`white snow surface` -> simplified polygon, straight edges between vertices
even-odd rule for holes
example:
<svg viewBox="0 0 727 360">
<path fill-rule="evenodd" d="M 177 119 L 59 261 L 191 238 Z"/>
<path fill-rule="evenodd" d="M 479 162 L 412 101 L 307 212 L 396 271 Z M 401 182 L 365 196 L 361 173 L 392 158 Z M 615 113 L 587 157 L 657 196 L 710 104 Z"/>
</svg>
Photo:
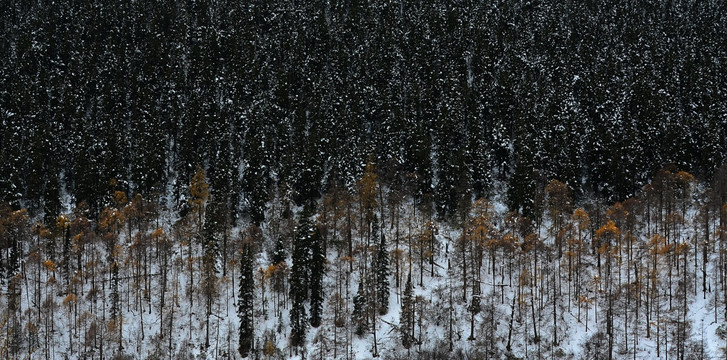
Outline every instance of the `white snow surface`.
<svg viewBox="0 0 727 360">
<path fill-rule="evenodd" d="M 299 351 L 288 347 L 290 305 L 283 305 L 280 318 L 275 313 L 275 297 L 271 284 L 267 282 L 264 296 L 256 273 L 255 344 L 258 358 L 265 358 L 262 352 L 269 338 L 276 349 L 274 358 L 295 359 L 370 359 L 377 355 L 385 359 L 423 358 L 435 350 L 450 358 L 482 356 L 489 345 L 496 347 L 495 358 L 508 354 L 517 358 L 586 359 L 586 343 L 599 330 L 604 331 L 604 307 L 592 292 L 585 295 L 594 301 L 589 308 L 582 308 L 579 321 L 576 307 L 566 299 L 567 280 L 561 280 L 562 293 L 557 300 L 557 328 L 553 329 L 552 295 L 547 293 L 547 284 L 532 291 L 540 291 L 537 322 L 540 341 L 535 341 L 527 285 L 517 299 L 517 273 L 512 279 L 499 273 L 500 267 L 509 266 L 506 258 L 498 262 L 495 276 L 489 272 L 487 260 L 482 270 L 482 311 L 475 316 L 475 340 L 469 340 L 470 314 L 462 297 L 462 283 L 459 270 L 455 270 L 455 241 L 461 234 L 459 229 L 440 221 L 437 237 L 438 249 L 433 274 L 427 260 L 421 270 L 413 256 L 411 272 L 417 302 L 415 328 L 416 343 L 408 350 L 402 347 L 398 330 L 405 275 L 398 289 L 395 285 L 393 259 L 391 265 L 389 312 L 377 318 L 376 327 L 378 354 L 374 354 L 372 332 L 360 337 L 352 333 L 350 314 L 360 275 L 355 269 L 341 295 L 345 299 L 346 326 L 334 329 L 330 298 L 336 286 L 336 273 L 347 270 L 334 246 L 329 246 L 327 270 L 324 281 L 326 290 L 322 324 L 319 328 L 308 327 L 305 347 Z M 134 275 L 131 264 L 125 263 L 120 287 L 123 318 L 123 350 L 118 351 L 118 340 L 109 327 L 109 297 L 95 301 L 88 295 L 92 285 L 87 279 L 77 301 L 64 302 L 63 288 L 47 269 L 26 261 L 23 265 L 24 278 L 21 301 L 23 311 L 22 328 L 25 334 L 21 358 L 45 358 L 45 343 L 50 349 L 47 355 L 50 359 L 97 358 L 101 355 L 93 347 L 93 339 L 86 341 L 91 323 L 96 322 L 105 342 L 105 359 L 119 352 L 132 358 L 195 359 L 240 358 L 237 351 L 239 322 L 236 312 L 238 265 L 230 264 L 227 276 L 220 275 L 218 293 L 210 320 L 210 345 L 205 347 L 205 307 L 199 288 L 199 268 L 194 271 L 193 296 L 189 296 L 190 282 L 185 244 L 175 243 L 170 264 L 166 309 L 161 309 L 157 294 L 160 290 L 159 276 L 152 277 L 150 301 L 141 294 L 138 303 L 135 293 L 140 290 L 141 280 Z M 702 292 L 700 270 L 688 295 L 688 316 L 692 341 L 700 342 L 704 348 L 703 359 L 724 356 L 725 341 L 717 335 L 717 328 L 725 323 L 724 304 L 715 309 L 716 283 L 709 283 L 711 291 Z M 657 349 L 654 331 L 665 319 L 653 320 L 651 338 L 645 338 L 645 324 L 639 322 L 639 339 L 633 354 L 634 335 L 625 337 L 622 330 L 626 324 L 632 333 L 634 324 L 632 320 L 625 324 L 620 310 L 614 317 L 616 358 L 656 359 L 666 357 L 665 349 Z M 408 233 L 417 234 L 425 222 L 407 210 L 413 207 L 410 201 L 402 206 L 403 212 L 400 226 L 402 243 Z M 30 344 L 27 327 L 36 317 L 40 319 L 40 340 L 34 345 Z M 543 264 L 537 281 L 550 283 L 556 262 Z M 497 196 L 493 205 L 498 219 L 505 218 L 506 207 Z M 389 251 L 394 249 L 394 227 L 385 222 Z M 269 264 L 265 251 L 260 252 L 255 269 L 265 269 Z M 160 224 L 171 235 L 171 224 L 176 220 L 166 213 Z M 54 332 L 44 335 L 43 328 L 49 315 L 54 323 Z M 34 298 L 49 299 L 55 308 L 39 307 Z M 162 320 L 172 331 L 172 338 L 161 336 Z M 692 228 L 685 225 L 682 236 L 686 239 L 694 236 Z M 130 251 L 130 241 L 123 236 L 120 240 L 126 254 Z M 451 334 L 453 351 L 449 353 L 450 311 L 453 319 Z M 711 259 L 707 273 L 716 274 L 715 260 Z M 595 263 L 588 267 L 588 279 L 596 275 Z M 1 298 L 0 308 L 7 309 L 7 297 L 5 292 Z M 512 322 L 511 350 L 505 349 Z M 31 284 L 36 275 L 44 286 L 37 288 Z M 666 312 L 669 306 L 664 297 L 660 306 Z M 548 223 L 543 223 L 540 233 L 547 234 Z M 406 273 L 409 264 L 405 261 L 399 271 Z M 0 345 L 8 338 L 5 330 L 0 337 Z M 154 266 L 149 273 L 160 274 L 159 266 Z M 688 267 L 695 267 L 693 254 L 688 261 Z M 345 337 L 352 340 L 348 346 L 340 344 Z M 333 351 L 334 331 L 339 348 Z M 264 249 L 274 241 L 266 236 Z M 672 346 L 673 334 L 668 334 L 668 347 Z M 495 324 L 492 333 L 487 329 L 488 323 Z M 174 318 L 172 325 L 168 323 L 172 310 Z M 242 229 L 236 228 L 230 233 L 238 234 Z M 107 272 L 103 277 L 108 283 L 110 276 Z M 561 272 L 567 269 L 561 260 Z M 557 343 L 552 340 L 556 329 Z"/>
</svg>

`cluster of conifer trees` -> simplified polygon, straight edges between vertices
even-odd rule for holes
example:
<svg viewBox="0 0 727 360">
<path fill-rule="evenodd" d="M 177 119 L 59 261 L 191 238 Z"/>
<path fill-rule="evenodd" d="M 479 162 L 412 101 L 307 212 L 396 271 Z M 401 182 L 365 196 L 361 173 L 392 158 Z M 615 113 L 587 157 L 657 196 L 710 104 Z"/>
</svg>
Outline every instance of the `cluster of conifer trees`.
<svg viewBox="0 0 727 360">
<path fill-rule="evenodd" d="M 575 1 L 552 4 L 508 0 L 487 2 L 426 0 L 417 2 L 309 1 L 35 1 L 9 0 L 0 12 L 0 275 L 7 312 L 0 315 L 0 353 L 131 353 L 130 345 L 151 343 L 158 353 L 188 351 L 198 330 L 204 332 L 204 347 L 228 345 L 215 351 L 275 354 L 289 335 L 290 349 L 303 348 L 311 326 L 334 333 L 333 342 L 317 350 L 349 355 L 354 338 L 371 335 L 374 355 L 392 293 L 400 302 L 399 339 L 406 350 L 427 342 L 421 333 L 436 307 L 448 309 L 447 349 L 455 350 L 456 316 L 469 316 L 471 341 L 509 329 L 507 339 L 482 344 L 488 357 L 522 349 L 521 344 L 542 344 L 545 330 L 554 350 L 564 335 L 556 332 L 564 312 L 598 316 L 591 348 L 634 352 L 640 338 L 655 339 L 657 349 L 684 356 L 693 350 L 685 305 L 696 296 L 711 297 L 716 320 L 727 303 L 725 259 L 727 119 L 727 30 L 724 6 L 718 1 Z M 453 281 L 438 300 L 424 299 L 416 292 L 441 275 Z M 256 339 L 255 324 L 269 317 L 291 320 Z M 504 194 L 508 216 L 493 212 L 487 200 Z M 149 335 L 144 316 L 158 316 L 158 333 Z M 183 323 L 203 323 L 183 337 L 176 333 Z M 68 329 L 68 340 L 57 340 L 57 326 Z M 138 333 L 123 330 L 133 320 Z M 459 234 L 446 239 L 444 228 Z"/>
<path fill-rule="evenodd" d="M 0 16 L 0 198 L 35 213 L 54 218 L 70 195 L 73 204 L 85 200 L 94 218 L 109 203 L 110 187 L 146 196 L 166 195 L 179 211 L 189 210 L 182 196 L 199 163 L 206 169 L 213 189 L 229 195 L 224 201 L 235 217 L 260 222 L 275 186 L 282 184 L 292 191 L 297 204 L 316 198 L 333 185 L 353 186 L 363 172 L 363 165 L 371 156 L 386 183 L 409 184 L 415 196 L 430 196 L 443 217 L 451 216 L 462 198 L 489 196 L 494 178 L 508 182 L 510 208 L 532 216 L 535 192 L 555 176 L 572 187 L 576 198 L 593 195 L 612 201 L 622 200 L 642 187 L 658 169 L 671 162 L 706 182 L 725 159 L 726 63 L 724 12 L 719 1 L 584 1 L 556 3 L 420 1 L 416 2 L 308 1 L 300 4 L 286 1 L 170 1 L 110 3 L 98 0 L 61 2 L 9 0 Z"/>
</svg>

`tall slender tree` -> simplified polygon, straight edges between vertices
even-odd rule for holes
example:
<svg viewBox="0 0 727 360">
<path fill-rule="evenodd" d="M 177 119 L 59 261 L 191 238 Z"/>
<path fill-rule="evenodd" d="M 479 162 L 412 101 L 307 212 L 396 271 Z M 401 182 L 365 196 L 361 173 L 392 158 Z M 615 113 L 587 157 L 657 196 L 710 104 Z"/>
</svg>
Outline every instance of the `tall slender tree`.
<svg viewBox="0 0 727 360">
<path fill-rule="evenodd" d="M 414 329 L 414 321 L 415 317 L 414 310 L 414 305 L 413 288 L 411 280 L 411 276 L 409 273 L 402 298 L 402 307 L 400 315 L 400 320 L 399 327 L 402 345 L 407 349 L 410 348 L 414 339 L 413 333 Z"/>
<path fill-rule="evenodd" d="M 290 312 L 291 330 L 291 343 L 293 347 L 298 348 L 304 345 L 306 336 L 308 319 L 306 313 L 305 302 L 308 298 L 308 294 L 310 274 L 309 270 L 310 258 L 310 249 L 311 237 L 314 230 L 311 224 L 310 218 L 312 210 L 306 206 L 300 216 L 296 237 L 293 245 L 292 264 L 290 276 L 290 295 L 292 302 L 292 307 Z"/>
<path fill-rule="evenodd" d="M 254 258 L 251 243 L 243 243 L 242 256 L 240 262 L 240 278 L 238 306 L 237 312 L 240 320 L 239 339 L 239 344 L 238 351 L 243 358 L 247 357 L 253 348 L 254 340 L 254 289 L 255 291 L 253 272 Z"/>
<path fill-rule="evenodd" d="M 323 250 L 321 237 L 319 228 L 317 225 L 311 237 L 311 252 L 312 250 L 310 265 L 310 323 L 312 327 L 318 327 L 321 323 L 321 318 L 325 293 L 323 287 L 323 279 L 325 275 L 325 266 L 326 258 Z"/>
<path fill-rule="evenodd" d="M 381 240 L 378 247 L 375 267 L 377 283 L 376 289 L 377 295 L 378 311 L 380 315 L 385 315 L 388 313 L 389 293 L 389 285 L 390 287 L 389 278 L 390 273 L 389 266 L 389 255 L 384 234 L 381 234 Z"/>
</svg>

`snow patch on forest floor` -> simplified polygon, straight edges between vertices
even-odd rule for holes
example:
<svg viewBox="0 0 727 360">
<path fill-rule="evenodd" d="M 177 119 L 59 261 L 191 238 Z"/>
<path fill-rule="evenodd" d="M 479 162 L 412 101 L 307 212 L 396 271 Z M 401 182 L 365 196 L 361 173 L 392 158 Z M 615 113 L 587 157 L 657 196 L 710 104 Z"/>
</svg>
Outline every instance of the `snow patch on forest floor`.
<svg viewBox="0 0 727 360">
<path fill-rule="evenodd" d="M 277 293 L 267 278 L 264 293 L 258 276 L 271 264 L 267 254 L 270 244 L 263 244 L 256 269 L 255 345 L 259 356 L 270 343 L 275 358 L 369 359 L 377 355 L 385 359 L 426 358 L 436 353 L 452 358 L 481 356 L 487 353 L 494 357 L 582 359 L 604 351 L 606 306 L 598 283 L 598 272 L 593 255 L 585 255 L 583 295 L 586 300 L 579 312 L 574 302 L 575 285 L 567 281 L 567 266 L 563 260 L 541 261 L 535 280 L 539 285 L 530 287 L 525 270 L 514 274 L 509 267 L 525 266 L 518 261 L 532 261 L 524 257 L 513 258 L 502 252 L 496 253 L 495 274 L 491 272 L 488 252 L 481 272 L 481 311 L 475 315 L 471 330 L 471 285 L 463 288 L 458 246 L 461 230 L 437 221 L 435 264 L 413 252 L 410 260 L 405 256 L 399 266 L 400 285 L 396 287 L 395 261 L 390 263 L 391 285 L 388 313 L 376 319 L 376 354 L 371 330 L 360 336 L 354 334 L 350 315 L 360 278 L 360 271 L 348 272 L 348 265 L 334 246 L 329 246 L 327 270 L 324 280 L 325 297 L 322 326 L 308 329 L 305 347 L 292 350 L 289 345 L 290 312 L 287 290 Z M 39 265 L 26 261 L 23 265 L 21 306 L 24 311 L 24 335 L 35 317 L 43 319 L 37 326 L 43 327 L 48 317 L 55 331 L 34 340 L 28 334 L 24 338 L 25 355 L 43 354 L 47 343 L 50 358 L 100 357 L 98 341 L 104 339 L 105 358 L 114 353 L 127 354 L 135 358 L 195 358 L 202 359 L 239 358 L 237 351 L 239 321 L 236 306 L 239 277 L 237 264 L 229 263 L 225 277 L 220 274 L 216 296 L 209 319 L 209 346 L 205 346 L 208 330 L 204 299 L 200 287 L 200 269 L 188 263 L 188 249 L 182 242 L 174 245 L 168 269 L 170 281 L 166 293 L 166 306 L 162 309 L 159 302 L 161 267 L 155 264 L 148 269 L 151 282 L 146 293 L 141 269 L 128 258 L 121 276 L 122 342 L 117 337 L 118 328 L 110 324 L 108 299 L 93 297 L 92 282 L 85 276 L 78 288 L 77 299 L 69 299 L 57 277 Z M 618 358 L 657 358 L 674 356 L 675 326 L 666 323 L 675 319 L 664 294 L 659 305 L 665 316 L 651 320 L 651 337 L 645 338 L 645 323 L 634 323 L 633 307 L 615 307 L 613 326 L 616 331 L 614 355 Z M 704 348 L 703 358 L 723 356 L 725 343 L 717 331 L 724 323 L 724 313 L 714 307 L 717 284 L 707 283 L 711 292 L 703 293 L 699 270 L 687 296 L 690 342 Z M 415 311 L 414 343 L 409 350 L 401 346 L 400 322 L 402 294 L 409 269 L 414 287 Z M 400 247 L 406 248 L 409 234 L 416 236 L 422 232 L 428 219 L 407 209 L 415 208 L 411 202 L 403 204 Z M 332 297 L 338 288 L 344 304 L 345 322 L 342 327 L 333 327 Z M 176 218 L 166 213 L 160 217 L 159 223 L 169 235 Z M 493 203 L 496 219 L 505 219 L 506 206 L 499 200 Z M 394 227 L 387 225 L 384 229 L 390 250 L 394 248 Z M 103 282 L 95 284 L 98 291 L 108 294 L 109 274 L 103 273 Z M 125 253 L 132 251 L 132 243 L 123 234 L 119 241 Z M 559 281 L 562 293 L 553 296 L 554 281 Z M 710 261 L 707 273 L 716 273 L 715 261 Z M 540 230 L 544 237 L 550 224 L 545 222 Z M 51 307 L 38 307 L 38 297 Z M 0 306 L 7 308 L 7 297 L 2 296 Z M 357 255 L 354 260 L 358 269 L 363 259 Z M 236 237 L 244 229 L 236 228 L 230 232 Z M 690 230 L 684 230 L 683 239 L 690 238 Z M 631 334 L 638 325 L 638 340 Z M 690 256 L 688 265 L 693 269 L 694 261 Z M 192 254 L 200 255 L 196 244 Z"/>
</svg>

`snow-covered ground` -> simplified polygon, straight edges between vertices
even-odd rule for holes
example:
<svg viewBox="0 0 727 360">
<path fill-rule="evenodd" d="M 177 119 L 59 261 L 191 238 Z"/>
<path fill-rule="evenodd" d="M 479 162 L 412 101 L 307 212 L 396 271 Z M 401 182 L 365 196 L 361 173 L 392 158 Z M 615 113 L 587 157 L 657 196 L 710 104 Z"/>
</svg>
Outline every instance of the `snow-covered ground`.
<svg viewBox="0 0 727 360">
<path fill-rule="evenodd" d="M 532 257 L 502 250 L 495 252 L 495 274 L 491 274 L 491 255 L 486 249 L 480 275 L 481 311 L 474 316 L 474 330 L 470 329 L 472 286 L 463 287 L 459 248 L 460 228 L 438 221 L 434 265 L 426 257 L 420 269 L 417 252 L 403 251 L 399 268 L 401 283 L 396 286 L 393 256 L 390 265 L 390 293 L 388 314 L 376 318 L 375 326 L 361 336 L 354 335 L 351 313 L 363 266 L 361 253 L 354 256 L 354 271 L 350 273 L 345 254 L 329 244 L 324 285 L 325 298 L 322 326 L 308 329 L 305 346 L 296 350 L 289 346 L 290 327 L 288 289 L 275 293 L 271 278 L 265 278 L 264 294 L 261 273 L 271 265 L 267 254 L 272 246 L 271 227 L 263 227 L 264 240 L 257 258 L 255 306 L 255 358 L 369 359 L 377 356 L 394 359 L 423 358 L 545 358 L 580 359 L 607 356 L 606 295 L 593 254 L 584 255 L 582 302 L 579 315 L 573 279 L 568 283 L 566 257 L 559 259 L 551 253 L 541 256 L 534 275 L 530 269 Z M 208 329 L 205 302 L 200 286 L 199 245 L 195 243 L 190 261 L 187 244 L 174 234 L 174 219 L 165 214 L 158 223 L 175 243 L 167 269 L 169 276 L 165 294 L 166 304 L 161 308 L 161 265 L 152 245 L 148 248 L 151 293 L 144 292 L 143 273 L 136 273 L 131 240 L 122 234 L 119 241 L 122 260 L 120 279 L 121 325 L 110 320 L 110 274 L 102 242 L 87 243 L 84 272 L 77 277 L 76 293 L 67 296 L 57 268 L 53 269 L 29 255 L 17 280 L 21 288 L 19 317 L 10 316 L 7 292 L 0 297 L 2 312 L 0 340 L 3 356 L 23 358 L 110 358 L 121 354 L 134 358 L 184 359 L 240 358 L 237 351 L 239 322 L 236 310 L 240 266 L 232 260 L 225 276 L 219 275 Z M 642 287 L 638 308 L 625 292 L 614 297 L 614 358 L 650 359 L 676 357 L 677 321 L 682 315 L 677 298 L 678 279 L 673 279 L 674 303 L 669 304 L 667 283 L 659 282 L 658 319 L 650 319 L 650 336 L 646 338 L 645 293 Z M 696 257 L 687 255 L 688 283 L 687 304 L 688 338 L 686 358 L 715 358 L 724 356 L 725 340 L 717 334 L 725 329 L 724 302 L 714 300 L 718 292 L 716 258 L 714 252 L 707 268 L 709 291 L 702 292 L 701 271 L 694 273 Z M 414 344 L 408 349 L 402 347 L 400 325 L 403 291 L 409 270 L 414 288 L 415 309 Z M 405 249 L 409 235 L 420 236 L 428 220 L 410 211 L 412 203 L 404 203 L 399 226 L 400 248 Z M 344 323 L 334 326 L 333 295 L 340 291 Z M 384 228 L 390 252 L 394 250 L 395 227 L 384 218 Z M 495 219 L 504 219 L 506 208 L 497 198 L 494 203 Z M 550 223 L 545 222 L 540 230 L 546 245 L 553 243 L 546 235 Z M 688 226 L 682 228 L 683 239 L 694 239 L 694 231 Z M 228 260 L 240 259 L 235 245 L 229 247 Z M 626 263 L 621 262 L 621 276 L 634 276 L 633 269 L 627 274 Z M 241 228 L 231 230 L 231 239 L 240 239 Z M 661 279 L 666 265 L 660 263 Z M 22 331 L 21 337 L 14 336 L 13 331 Z M 209 332 L 209 347 L 204 344 Z M 500 226 L 500 235 L 508 230 Z"/>
</svg>

